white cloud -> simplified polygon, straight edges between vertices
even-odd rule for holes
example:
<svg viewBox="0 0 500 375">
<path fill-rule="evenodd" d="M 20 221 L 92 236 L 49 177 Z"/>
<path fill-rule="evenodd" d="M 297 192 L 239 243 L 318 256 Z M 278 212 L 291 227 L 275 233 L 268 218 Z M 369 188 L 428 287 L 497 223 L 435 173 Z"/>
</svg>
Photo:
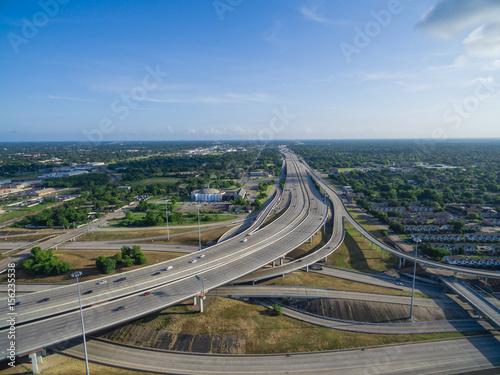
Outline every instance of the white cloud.
<svg viewBox="0 0 500 375">
<path fill-rule="evenodd" d="M 171 126 L 168 126 L 167 129 L 168 132 L 173 134 L 174 132 Z"/>
<path fill-rule="evenodd" d="M 498 59 L 484 66 L 483 69 L 485 71 L 490 71 L 499 70 L 500 68 L 500 59 Z"/>
<path fill-rule="evenodd" d="M 469 36 L 463 41 L 464 48 L 468 54 L 474 57 L 485 58 L 500 58 L 500 23 L 490 23 L 477 28 L 469 34 Z"/>
<path fill-rule="evenodd" d="M 192 128 L 190 128 L 187 130 L 187 134 L 196 134 L 197 132 L 197 130 Z"/>
<path fill-rule="evenodd" d="M 269 96 L 263 93 L 249 94 L 237 94 L 229 92 L 221 95 L 191 97 L 186 95 L 182 96 L 159 98 L 147 98 L 143 100 L 145 101 L 159 103 L 178 103 L 183 104 L 187 103 L 210 104 L 216 105 L 219 104 L 240 104 L 254 102 L 269 102 Z"/>
<path fill-rule="evenodd" d="M 220 130 L 213 128 L 208 128 L 210 129 L 205 129 L 204 132 L 206 134 L 215 134 L 220 135 L 224 133 Z"/>
<path fill-rule="evenodd" d="M 320 23 L 324 23 L 339 26 L 351 26 L 355 24 L 349 21 L 345 21 L 336 19 L 329 19 L 324 16 L 325 10 L 325 4 L 324 0 L 319 1 L 315 1 L 309 6 L 304 5 L 300 9 L 300 11 L 304 17 L 308 20 Z"/>
<path fill-rule="evenodd" d="M 433 7 L 421 18 L 416 27 L 420 31 L 442 38 L 448 39 L 458 34 L 463 31 L 485 23 L 498 21 L 500 10 L 500 1 L 496 0 L 441 0 Z"/>
</svg>

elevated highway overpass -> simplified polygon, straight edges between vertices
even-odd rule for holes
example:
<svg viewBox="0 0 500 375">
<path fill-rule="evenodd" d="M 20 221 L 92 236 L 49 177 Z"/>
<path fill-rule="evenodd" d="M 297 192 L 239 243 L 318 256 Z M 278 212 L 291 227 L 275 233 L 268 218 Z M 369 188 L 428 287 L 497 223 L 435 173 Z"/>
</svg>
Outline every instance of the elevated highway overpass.
<svg viewBox="0 0 500 375">
<path fill-rule="evenodd" d="M 189 255 L 167 262 L 104 278 L 106 284 L 96 285 L 97 280 L 80 283 L 82 293 L 92 290 L 92 293 L 83 295 L 85 325 L 87 332 L 93 332 L 137 318 L 165 308 L 201 294 L 201 284 L 195 275 L 204 280 L 205 289 L 209 290 L 225 284 L 281 257 L 304 242 L 314 233 L 320 229 L 326 216 L 319 208 L 324 206 L 320 195 L 309 180 L 304 178 L 303 167 L 296 163 L 294 156 L 287 155 L 287 183 L 297 186 L 297 194 L 293 196 L 289 207 L 278 219 L 250 236 L 243 234 L 196 253 L 199 258 Z M 76 288 L 75 284 L 19 297 L 20 305 L 16 307 L 16 322 L 17 354 L 30 352 L 81 335 Z M 8 322 L 2 318 L 0 334 L 0 357 L 6 358 Z M 6 307 L 2 304 L 0 311 L 2 317 L 6 316 Z M 160 271 L 168 266 L 172 266 L 172 270 Z M 149 291 L 151 295 L 144 295 L 144 291 Z M 117 281 L 124 276 L 125 280 Z M 39 302 L 47 298 L 46 302 Z"/>
</svg>

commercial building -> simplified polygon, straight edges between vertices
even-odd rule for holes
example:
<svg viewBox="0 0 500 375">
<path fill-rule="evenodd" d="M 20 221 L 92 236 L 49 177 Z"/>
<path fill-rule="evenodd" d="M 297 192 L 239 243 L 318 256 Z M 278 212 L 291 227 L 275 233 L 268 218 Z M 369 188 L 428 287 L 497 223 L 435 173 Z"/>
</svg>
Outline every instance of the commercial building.
<svg viewBox="0 0 500 375">
<path fill-rule="evenodd" d="M 44 188 L 46 189 L 37 190 L 30 193 L 30 195 L 39 197 L 44 196 L 50 194 L 52 194 L 56 192 L 56 190 L 52 188 Z"/>
<path fill-rule="evenodd" d="M 218 189 L 208 188 L 203 188 L 205 189 L 196 190 L 191 193 L 191 199 L 195 201 L 214 202 L 218 202 L 222 201 L 222 198 L 225 193 L 224 191 L 216 190 Z"/>
</svg>

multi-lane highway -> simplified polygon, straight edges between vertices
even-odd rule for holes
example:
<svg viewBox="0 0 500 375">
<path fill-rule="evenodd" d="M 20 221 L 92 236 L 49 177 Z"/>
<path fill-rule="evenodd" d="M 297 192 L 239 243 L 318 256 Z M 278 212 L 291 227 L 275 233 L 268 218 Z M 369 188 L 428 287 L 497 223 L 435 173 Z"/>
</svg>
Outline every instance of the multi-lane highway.
<svg viewBox="0 0 500 375">
<path fill-rule="evenodd" d="M 481 336 L 365 348 L 318 352 L 263 355 L 226 355 L 188 354 L 142 348 L 110 343 L 102 340 L 92 340 L 88 342 L 89 357 L 95 362 L 140 371 L 147 371 L 166 374 L 189 374 L 196 375 L 219 374 L 263 375 L 278 374 L 309 374 L 390 375 L 400 375 L 463 374 L 477 370 L 477 374 L 500 365 L 500 344 L 498 336 Z M 79 358 L 83 357 L 82 345 L 67 348 L 64 353 Z"/>
<path fill-rule="evenodd" d="M 294 156 L 287 155 L 287 187 L 295 188 L 296 194 L 292 196 L 290 205 L 282 215 L 270 224 L 249 236 L 245 233 L 196 253 L 197 257 L 189 255 L 168 262 L 147 267 L 103 279 L 106 283 L 97 285 L 97 280 L 80 283 L 81 293 L 90 293 L 82 295 L 86 331 L 92 332 L 136 318 L 162 309 L 198 295 L 201 291 L 201 283 L 195 276 L 204 279 L 204 285 L 207 290 L 223 285 L 243 275 L 253 271 L 281 257 L 304 242 L 321 227 L 326 217 L 321 197 L 309 179 L 304 178 L 304 167 L 297 163 Z M 79 316 L 76 289 L 75 284 L 19 297 L 20 305 L 16 307 L 18 325 L 16 332 L 18 354 L 29 352 L 80 335 Z M 7 347 L 6 322 L 4 318 L 0 323 L 4 328 L 0 332 L 0 356 L 5 357 Z M 0 316 L 5 317 L 7 312 L 4 304 L 0 309 Z M 168 266 L 173 266 L 167 271 L 163 270 Z M 152 293 L 144 296 L 145 290 Z"/>
</svg>

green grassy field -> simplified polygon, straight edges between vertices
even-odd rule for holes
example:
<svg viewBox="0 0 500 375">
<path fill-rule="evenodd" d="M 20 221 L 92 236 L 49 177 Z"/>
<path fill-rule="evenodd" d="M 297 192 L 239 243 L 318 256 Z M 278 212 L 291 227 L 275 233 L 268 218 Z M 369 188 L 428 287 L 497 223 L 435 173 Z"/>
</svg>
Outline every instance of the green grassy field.
<svg viewBox="0 0 500 375">
<path fill-rule="evenodd" d="M 344 243 L 336 250 L 331 258 L 331 265 L 336 267 L 354 270 L 367 273 L 377 273 L 384 272 L 395 267 L 399 261 L 398 258 L 390 254 L 388 260 L 384 253 L 384 259 L 381 259 L 381 252 L 371 247 L 370 243 L 368 241 L 364 242 L 363 239 L 350 223 L 346 223 L 346 233 Z"/>
<path fill-rule="evenodd" d="M 140 181 L 136 181 L 131 183 L 132 186 L 145 186 L 157 184 L 173 184 L 179 181 L 181 181 L 181 179 L 173 177 L 154 177 L 152 178 L 148 178 Z"/>
<path fill-rule="evenodd" d="M 54 207 L 58 203 L 42 203 L 32 207 L 18 207 L 20 208 L 12 207 L 2 207 L 2 211 L 3 210 L 7 211 L 1 214 L 0 215 L 0 224 L 10 220 L 19 218 L 48 208 Z"/>
<path fill-rule="evenodd" d="M 273 316 L 269 310 L 259 305 L 218 297 L 208 297 L 204 314 L 194 313 L 198 309 L 188 304 L 175 306 L 154 314 L 135 322 L 137 324 L 167 330 L 173 333 L 180 333 L 218 335 L 237 335 L 244 343 L 239 354 L 261 354 L 303 352 L 342 349 L 444 338 L 462 337 L 462 334 L 379 335 L 349 332 L 342 331 L 316 326 L 284 316 Z"/>
</svg>

